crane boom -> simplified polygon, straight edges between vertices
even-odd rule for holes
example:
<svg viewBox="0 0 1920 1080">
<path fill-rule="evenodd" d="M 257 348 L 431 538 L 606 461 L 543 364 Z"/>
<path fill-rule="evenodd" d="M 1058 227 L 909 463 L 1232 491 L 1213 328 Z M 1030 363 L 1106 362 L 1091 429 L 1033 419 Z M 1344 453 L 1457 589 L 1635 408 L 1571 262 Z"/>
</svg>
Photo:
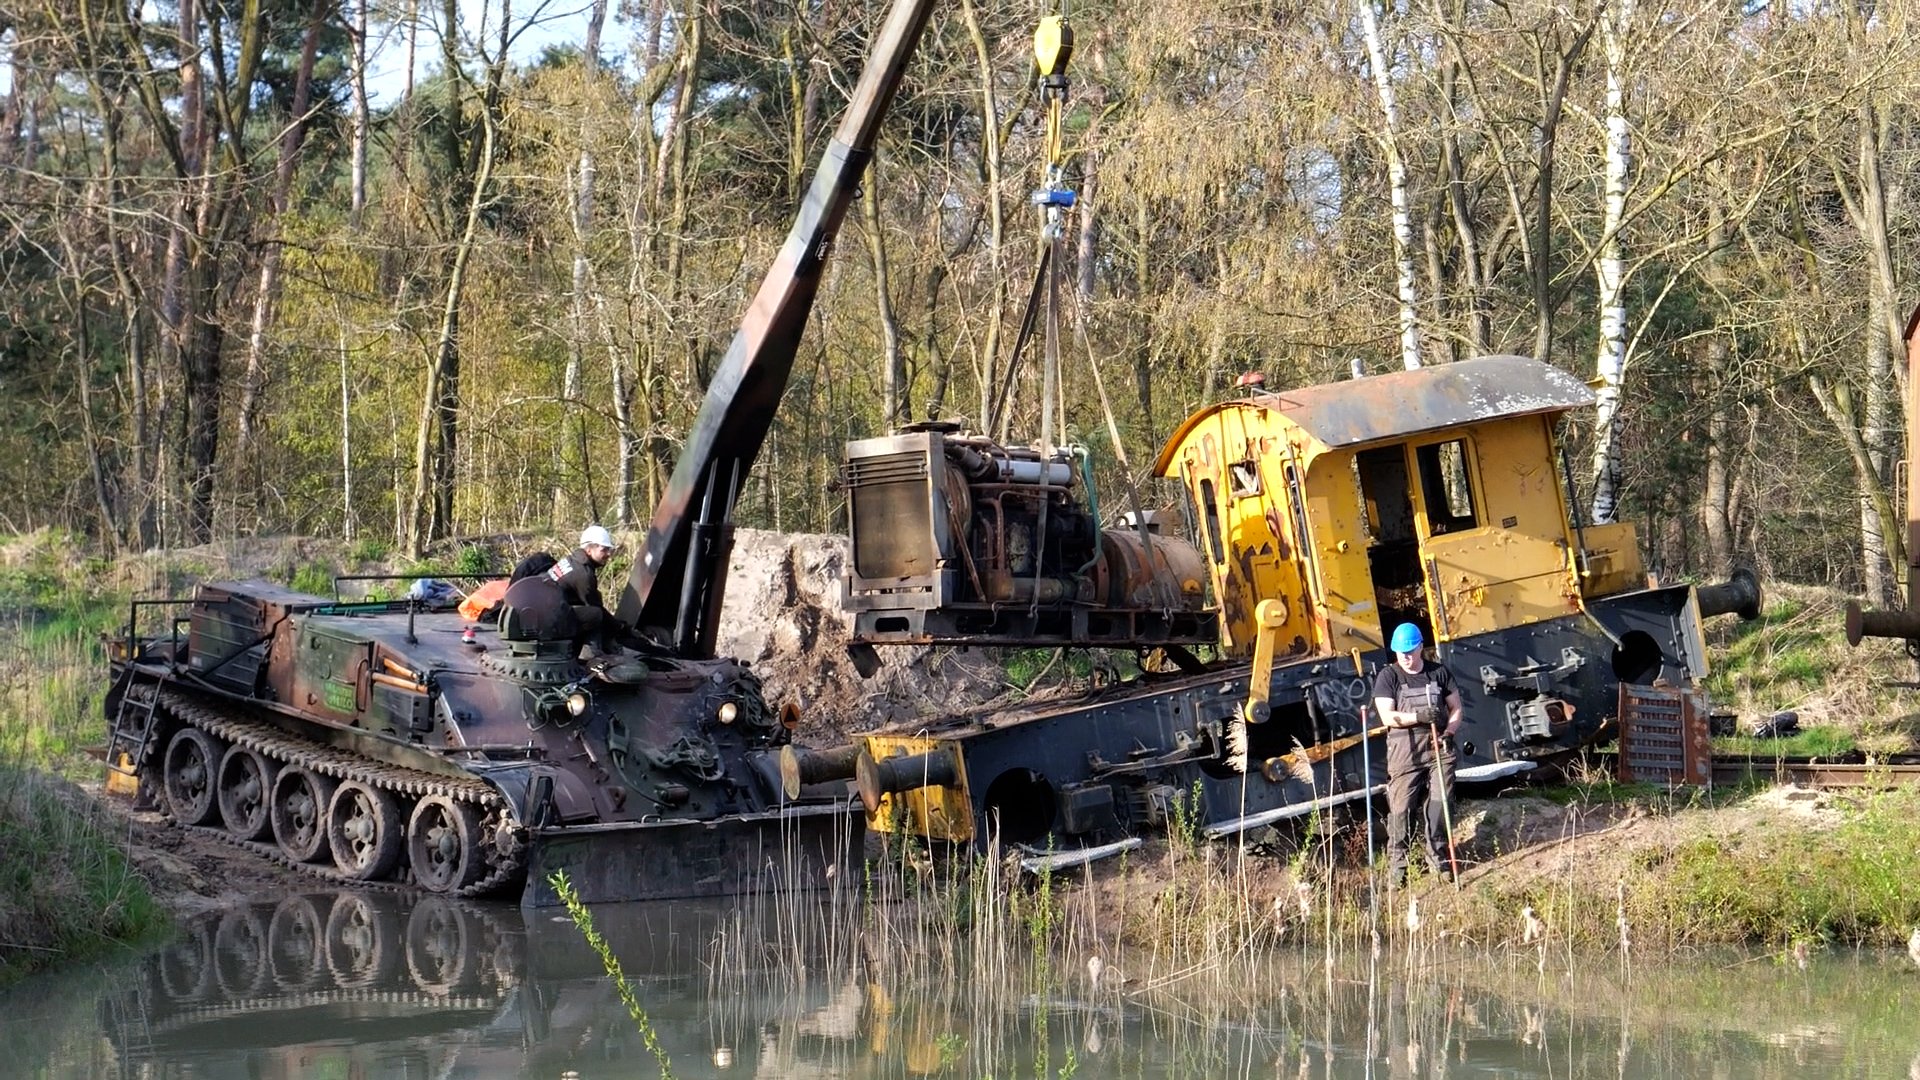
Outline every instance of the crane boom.
<svg viewBox="0 0 1920 1080">
<path fill-rule="evenodd" d="M 623 590 L 615 617 L 630 629 L 690 657 L 712 657 L 731 541 L 731 514 L 742 484 L 762 448 L 785 389 L 831 248 L 871 158 L 878 131 L 927 24 L 934 0 L 894 0 L 840 124 L 828 145 L 782 249 L 767 272 L 715 374 Z"/>
</svg>

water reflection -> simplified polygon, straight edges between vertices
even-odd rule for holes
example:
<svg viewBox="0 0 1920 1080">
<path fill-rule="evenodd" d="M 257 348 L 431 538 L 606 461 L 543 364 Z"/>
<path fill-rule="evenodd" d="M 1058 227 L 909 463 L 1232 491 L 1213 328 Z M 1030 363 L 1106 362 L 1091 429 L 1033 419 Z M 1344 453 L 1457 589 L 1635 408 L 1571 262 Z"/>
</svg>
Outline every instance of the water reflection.
<svg viewBox="0 0 1920 1080">
<path fill-rule="evenodd" d="M 1910 1024 L 1920 981 L 1892 958 L 1815 956 L 1805 968 L 1767 958 L 1705 957 L 1661 968 L 1434 947 L 1399 954 L 1245 953 L 1234 964 L 1158 972 L 1149 955 L 1116 956 L 1095 966 L 1068 958 L 979 959 L 957 941 L 875 941 L 863 932 L 859 903 L 800 908 L 691 904 L 604 906 L 596 911 L 678 1077 L 1130 1076 L 1438 1077 L 1487 1073 L 1537 1077 L 1911 1075 L 1920 1080 L 1920 1036 Z M 660 1076 L 660 1068 L 598 960 L 564 917 L 431 898 L 344 892 L 301 895 L 195 919 L 173 944 L 133 961 L 36 981 L 0 996 L 0 1056 L 7 1076 L 193 1078 L 528 1076 L 589 1079 Z"/>
</svg>

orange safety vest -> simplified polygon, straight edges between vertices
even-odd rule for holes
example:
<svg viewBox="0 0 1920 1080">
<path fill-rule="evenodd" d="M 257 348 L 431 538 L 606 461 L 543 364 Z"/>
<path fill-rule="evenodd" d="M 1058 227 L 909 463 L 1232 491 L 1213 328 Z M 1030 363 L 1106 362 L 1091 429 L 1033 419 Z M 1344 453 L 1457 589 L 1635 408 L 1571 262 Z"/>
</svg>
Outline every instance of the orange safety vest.
<svg viewBox="0 0 1920 1080">
<path fill-rule="evenodd" d="M 470 621 L 479 621 L 488 613 L 497 607 L 506 594 L 510 582 L 504 579 L 494 579 L 485 582 L 476 588 L 465 597 L 458 606 L 458 610 L 462 617 Z"/>
</svg>

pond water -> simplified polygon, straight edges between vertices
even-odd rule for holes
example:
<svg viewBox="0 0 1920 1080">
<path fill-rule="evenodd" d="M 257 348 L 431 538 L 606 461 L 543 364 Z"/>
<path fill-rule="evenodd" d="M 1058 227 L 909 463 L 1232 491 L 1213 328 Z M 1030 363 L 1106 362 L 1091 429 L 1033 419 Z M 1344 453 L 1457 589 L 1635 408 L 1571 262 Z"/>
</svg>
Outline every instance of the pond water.
<svg viewBox="0 0 1920 1080">
<path fill-rule="evenodd" d="M 1814 953 L 1804 966 L 1777 957 L 1710 954 L 1652 965 L 1528 950 L 1450 950 L 1443 942 L 1369 956 L 1296 951 L 1243 952 L 1225 968 L 1125 975 L 1107 962 L 1097 979 L 1080 963 L 984 967 L 959 949 L 867 941 L 858 911 L 673 904 L 597 907 L 593 917 L 620 962 L 674 1077 L 1373 1077 L 1920 1077 L 1920 974 L 1904 956 Z M 0 995 L 0 1074 L 9 1077 L 274 1078 L 659 1077 L 663 1069 L 596 955 L 564 914 L 383 894 L 316 892 L 195 918 L 176 940 L 148 952 L 29 981 Z"/>
</svg>

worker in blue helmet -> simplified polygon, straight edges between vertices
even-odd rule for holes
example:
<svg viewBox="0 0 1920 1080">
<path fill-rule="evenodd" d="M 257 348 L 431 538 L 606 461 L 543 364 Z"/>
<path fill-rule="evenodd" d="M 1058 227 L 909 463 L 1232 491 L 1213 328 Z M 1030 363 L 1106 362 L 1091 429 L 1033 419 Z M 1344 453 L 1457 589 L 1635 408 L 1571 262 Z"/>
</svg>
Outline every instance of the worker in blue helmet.
<svg viewBox="0 0 1920 1080">
<path fill-rule="evenodd" d="M 1397 625 L 1388 642 L 1395 661 L 1381 668 L 1374 681 L 1373 700 L 1381 722 L 1388 727 L 1388 856 L 1390 880 L 1397 885 L 1404 883 L 1409 862 L 1411 813 L 1417 806 L 1423 810 L 1425 851 L 1429 866 L 1437 873 L 1457 875 L 1450 848 L 1448 799 L 1455 771 L 1455 737 L 1462 721 L 1462 701 L 1452 675 L 1444 666 L 1428 661 L 1423 654 L 1425 639 L 1419 626 L 1410 622 Z"/>
</svg>

